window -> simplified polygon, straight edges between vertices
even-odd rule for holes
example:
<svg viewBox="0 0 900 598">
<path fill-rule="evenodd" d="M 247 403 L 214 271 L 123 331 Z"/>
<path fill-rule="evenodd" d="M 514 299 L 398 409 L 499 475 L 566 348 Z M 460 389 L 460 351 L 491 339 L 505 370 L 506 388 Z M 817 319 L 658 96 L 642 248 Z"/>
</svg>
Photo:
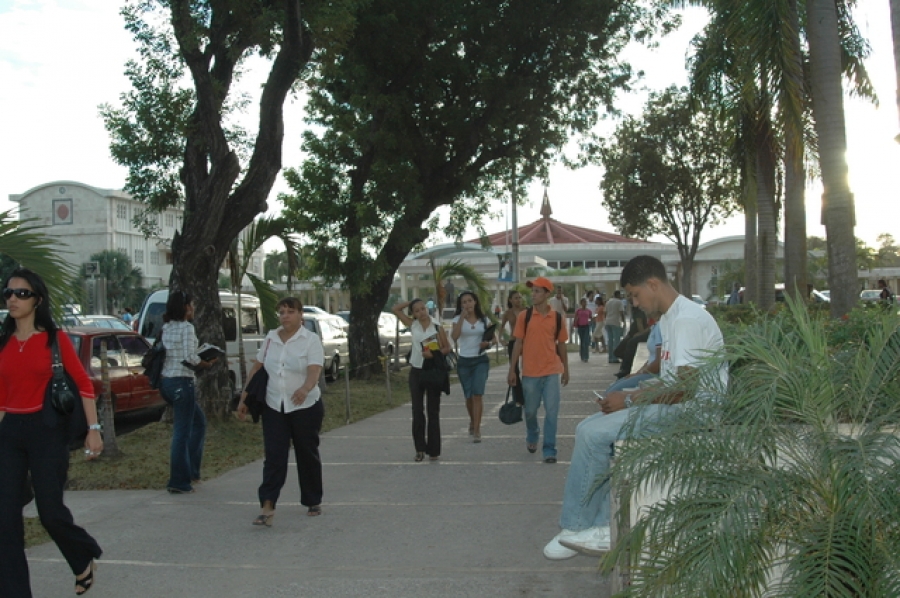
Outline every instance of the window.
<svg viewBox="0 0 900 598">
<path fill-rule="evenodd" d="M 159 263 L 159 252 L 155 251 L 151 251 L 150 254 L 150 264 L 153 265 L 158 265 Z"/>
<path fill-rule="evenodd" d="M 123 220 L 127 220 L 127 207 L 123 204 L 118 204 L 116 208 L 117 214 L 118 219 Z"/>
<path fill-rule="evenodd" d="M 134 258 L 134 262 L 137 264 L 143 264 L 144 262 L 144 251 L 141 249 L 135 249 Z"/>
<path fill-rule="evenodd" d="M 243 333 L 259 334 L 260 330 L 258 318 L 257 309 L 253 308 L 242 307 L 241 327 Z"/>
<path fill-rule="evenodd" d="M 165 218 L 166 226 L 168 227 L 174 227 L 174 215 L 170 213 L 165 214 Z"/>
<path fill-rule="evenodd" d="M 92 345 L 92 349 L 91 368 L 99 370 L 101 367 L 101 342 L 105 341 L 107 346 L 107 363 L 109 367 L 125 367 L 124 356 L 116 336 L 109 336 L 102 336 L 94 337 Z"/>
<path fill-rule="evenodd" d="M 172 265 L 173 263 L 173 254 L 169 252 L 168 252 L 164 255 L 166 255 L 166 264 L 168 265 Z"/>
<path fill-rule="evenodd" d="M 118 338 L 121 344 L 126 362 L 127 367 L 140 367 L 142 358 L 148 350 L 147 342 L 136 336 L 122 336 Z"/>
</svg>

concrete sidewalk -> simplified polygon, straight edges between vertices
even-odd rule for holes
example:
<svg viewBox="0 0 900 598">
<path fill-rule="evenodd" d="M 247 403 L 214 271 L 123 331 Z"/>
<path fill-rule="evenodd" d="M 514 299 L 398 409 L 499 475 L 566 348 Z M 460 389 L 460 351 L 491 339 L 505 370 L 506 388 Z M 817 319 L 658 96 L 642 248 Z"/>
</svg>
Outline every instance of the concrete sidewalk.
<svg viewBox="0 0 900 598">
<path fill-rule="evenodd" d="M 462 393 L 458 384 L 441 400 L 442 454 L 439 462 L 414 463 L 409 401 L 392 410 L 322 435 L 325 491 L 322 517 L 308 518 L 300 505 L 294 465 L 291 470 L 271 529 L 249 524 L 258 513 L 256 490 L 261 478 L 261 460 L 203 483 L 193 495 L 172 496 L 163 491 L 109 491 L 67 492 L 66 499 L 78 522 L 93 534 L 105 550 L 90 597 L 188 596 L 206 598 L 287 596 L 292 597 L 411 596 L 610 596 L 608 580 L 596 573 L 597 559 L 584 556 L 556 563 L 543 558 L 542 547 L 557 533 L 562 491 L 578 421 L 597 411 L 592 390 L 608 387 L 618 366 L 607 363 L 607 355 L 592 353 L 589 363 L 582 363 L 577 353 L 569 353 L 571 382 L 563 391 L 558 440 L 559 464 L 543 464 L 540 453 L 530 454 L 525 450 L 524 423 L 505 427 L 496 416 L 506 394 L 506 366 L 493 368 L 488 382 L 481 444 L 472 444 Z M 34 596 L 39 598 L 71 595 L 74 580 L 53 542 L 28 550 Z M 636 367 L 646 358 L 642 345 Z"/>
</svg>

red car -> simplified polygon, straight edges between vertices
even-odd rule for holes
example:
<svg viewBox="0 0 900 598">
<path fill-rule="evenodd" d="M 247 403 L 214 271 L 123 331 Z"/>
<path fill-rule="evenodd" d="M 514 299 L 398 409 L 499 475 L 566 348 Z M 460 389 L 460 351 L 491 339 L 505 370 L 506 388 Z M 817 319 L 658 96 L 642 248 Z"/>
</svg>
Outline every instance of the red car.
<svg viewBox="0 0 900 598">
<path fill-rule="evenodd" d="M 101 376 L 101 341 L 107 341 L 107 361 L 114 411 L 117 414 L 145 409 L 162 409 L 167 405 L 157 390 L 152 389 L 141 365 L 141 359 L 150 347 L 150 343 L 135 331 L 82 326 L 75 326 L 64 330 L 72 341 L 84 367 L 92 381 L 95 393 L 99 397 L 103 390 Z"/>
</svg>

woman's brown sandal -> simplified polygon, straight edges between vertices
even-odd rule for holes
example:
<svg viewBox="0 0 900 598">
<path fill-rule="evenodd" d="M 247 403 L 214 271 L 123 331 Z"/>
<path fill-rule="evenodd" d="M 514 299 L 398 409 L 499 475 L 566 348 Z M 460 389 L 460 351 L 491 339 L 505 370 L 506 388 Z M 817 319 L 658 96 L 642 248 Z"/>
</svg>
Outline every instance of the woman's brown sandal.
<svg viewBox="0 0 900 598">
<path fill-rule="evenodd" d="M 273 524 L 274 512 L 269 514 L 262 513 L 253 520 L 252 524 L 255 526 L 262 526 L 271 527 Z"/>
<path fill-rule="evenodd" d="M 321 506 L 319 505 L 315 505 L 317 506 L 312 506 L 308 508 L 308 510 L 307 515 L 311 517 L 318 516 L 322 514 Z"/>
</svg>

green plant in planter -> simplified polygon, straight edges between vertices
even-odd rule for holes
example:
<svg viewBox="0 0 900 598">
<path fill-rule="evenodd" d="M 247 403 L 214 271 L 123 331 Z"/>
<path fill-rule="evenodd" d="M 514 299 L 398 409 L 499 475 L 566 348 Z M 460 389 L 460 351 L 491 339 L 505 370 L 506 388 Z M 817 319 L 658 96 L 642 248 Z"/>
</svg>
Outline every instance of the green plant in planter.
<svg viewBox="0 0 900 598">
<path fill-rule="evenodd" d="M 895 315 L 879 314 L 870 319 L 835 322 L 811 318 L 803 305 L 791 301 L 783 313 L 758 322 L 727 342 L 720 357 L 730 363 L 731 379 L 727 395 L 719 401 L 690 400 L 657 436 L 626 442 L 611 473 L 620 504 L 626 504 L 634 491 L 651 487 L 669 488 L 665 499 L 652 505 L 601 561 L 601 569 L 611 571 L 616 564 L 628 568 L 632 581 L 623 596 L 698 596 L 871 597 L 900 596 L 900 381 L 900 322 Z M 853 328 L 839 333 L 839 325 Z"/>
</svg>

